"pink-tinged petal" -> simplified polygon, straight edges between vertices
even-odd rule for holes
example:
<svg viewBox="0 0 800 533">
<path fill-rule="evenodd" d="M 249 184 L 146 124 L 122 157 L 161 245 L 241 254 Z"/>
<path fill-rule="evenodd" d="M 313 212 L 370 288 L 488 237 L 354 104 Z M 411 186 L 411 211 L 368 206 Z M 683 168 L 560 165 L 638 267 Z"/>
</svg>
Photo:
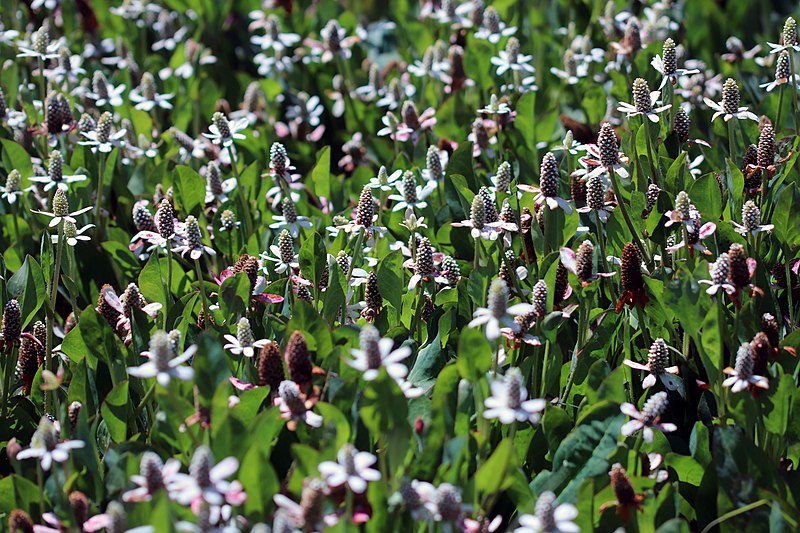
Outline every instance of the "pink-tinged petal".
<svg viewBox="0 0 800 533">
<path fill-rule="evenodd" d="M 91 533 L 110 526 L 112 521 L 110 517 L 106 514 L 100 514 L 93 517 L 86 521 L 83 525 L 83 529 L 88 532 Z"/>
<path fill-rule="evenodd" d="M 275 304 L 284 302 L 284 297 L 279 295 L 272 294 L 266 293 L 255 295 L 254 294 L 253 298 L 265 303 Z"/>
<path fill-rule="evenodd" d="M 649 427 L 644 427 L 642 434 L 645 442 L 649 444 L 653 442 L 654 435 L 654 431 Z"/>
<path fill-rule="evenodd" d="M 621 434 L 626 437 L 631 435 L 637 431 L 643 428 L 644 426 L 642 422 L 638 420 L 631 420 L 623 425 L 620 430 Z"/>
<path fill-rule="evenodd" d="M 747 260 L 747 264 L 750 278 L 752 278 L 755 273 L 757 266 L 757 261 L 753 258 L 748 257 Z"/>
<path fill-rule="evenodd" d="M 717 227 L 715 223 L 711 222 L 707 222 L 707 223 L 703 225 L 700 229 L 699 234 L 699 239 L 704 239 L 711 235 L 715 232 Z"/>
<path fill-rule="evenodd" d="M 233 457 L 229 457 L 224 459 L 211 469 L 210 476 L 213 482 L 214 481 L 222 480 L 231 476 L 239 469 L 239 463 L 237 459 Z"/>
<path fill-rule="evenodd" d="M 676 431 L 678 429 L 677 425 L 676 425 L 672 423 L 661 423 L 663 424 L 658 424 L 656 427 L 662 431 L 662 432 L 667 433 Z"/>
<path fill-rule="evenodd" d="M 229 378 L 229 380 L 232 385 L 238 390 L 244 391 L 251 390 L 257 387 L 253 384 L 244 382 L 234 377 Z"/>
<path fill-rule="evenodd" d="M 637 370 L 650 371 L 650 369 L 649 365 L 643 365 L 637 362 L 630 360 L 627 359 L 622 362 L 626 365 Z"/>
<path fill-rule="evenodd" d="M 648 374 L 642 382 L 642 386 L 645 390 L 646 389 L 653 387 L 656 383 L 657 380 L 655 375 L 653 374 Z"/>
<path fill-rule="evenodd" d="M 574 274 L 577 274 L 576 255 L 574 251 L 569 248 L 563 247 L 560 251 L 560 258 L 562 263 L 568 270 Z"/>
<path fill-rule="evenodd" d="M 352 491 L 357 494 L 362 494 L 366 491 L 367 487 L 367 481 L 360 477 L 356 476 L 350 476 L 347 478 L 347 482 Z"/>
<path fill-rule="evenodd" d="M 624 414 L 636 419 L 640 417 L 641 413 L 638 410 L 635 405 L 626 402 L 620 405 L 620 411 Z"/>
</svg>

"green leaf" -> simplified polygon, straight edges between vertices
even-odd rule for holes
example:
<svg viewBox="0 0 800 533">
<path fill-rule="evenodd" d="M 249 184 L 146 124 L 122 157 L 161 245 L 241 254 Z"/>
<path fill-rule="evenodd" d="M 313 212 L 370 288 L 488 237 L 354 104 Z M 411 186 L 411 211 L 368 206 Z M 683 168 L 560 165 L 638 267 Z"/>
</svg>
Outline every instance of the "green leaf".
<svg viewBox="0 0 800 533">
<path fill-rule="evenodd" d="M 118 443 L 122 442 L 126 439 L 127 435 L 128 403 L 129 397 L 128 389 L 129 382 L 126 380 L 117 384 L 106 397 L 101 407 L 101 413 L 106 424 L 112 440 Z"/>
<path fill-rule="evenodd" d="M 383 369 L 378 378 L 368 383 L 365 388 L 360 404 L 359 412 L 363 423 L 374 436 L 391 432 L 394 428 L 407 424 L 406 420 L 408 411 L 407 402 L 397 383 Z"/>
<path fill-rule="evenodd" d="M 715 304 L 708 312 L 704 320 L 700 329 L 702 333 L 694 338 L 695 342 L 700 345 L 700 355 L 702 362 L 710 383 L 718 383 L 722 375 L 722 366 L 720 360 L 720 356 L 723 352 L 723 346 L 719 331 L 718 310 Z"/>
<path fill-rule="evenodd" d="M 491 347 L 485 337 L 479 330 L 471 328 L 466 328 L 461 331 L 458 341 L 458 356 L 456 361 L 460 375 L 464 379 L 474 382 L 481 380 L 489 369 L 491 367 L 493 354 Z"/>
<path fill-rule="evenodd" d="M 783 189 L 777 197 L 771 223 L 775 224 L 774 234 L 779 241 L 785 246 L 795 246 L 800 244 L 800 218 L 797 212 L 800 201 L 800 192 L 796 183 L 792 183 L 791 185 Z"/>
<path fill-rule="evenodd" d="M 249 304 L 251 293 L 250 281 L 246 273 L 240 272 L 224 280 L 219 290 L 219 300 L 220 310 L 225 317 L 233 324 L 239 317 L 243 316 Z"/>
<path fill-rule="evenodd" d="M 6 172 L 9 172 L 14 169 L 18 170 L 23 178 L 27 178 L 31 177 L 33 173 L 31 159 L 29 155 L 22 146 L 11 140 L 5 139 L 0 140 L 3 149 L 2 158 Z"/>
<path fill-rule="evenodd" d="M 388 254 L 382 258 L 377 268 L 377 277 L 379 290 L 383 298 L 389 302 L 399 314 L 402 309 L 402 296 L 404 292 L 403 275 L 403 257 L 400 251 L 398 250 Z"/>
<path fill-rule="evenodd" d="M 300 330 L 305 334 L 310 350 L 315 351 L 319 357 L 323 358 L 329 355 L 333 349 L 333 344 L 329 327 L 325 321 L 309 303 L 303 300 L 299 300 L 295 302 L 292 314 L 292 319 L 287 323 L 285 337 L 287 340 L 293 331 Z M 331 271 L 339 268 L 334 264 Z"/>
<path fill-rule="evenodd" d="M 536 493 L 550 490 L 559 494 L 558 502 L 574 502 L 582 480 L 596 476 L 605 475 L 609 470 L 611 456 L 616 447 L 620 429 L 624 421 L 623 414 L 617 414 L 607 418 L 591 420 L 581 424 L 564 439 L 554 456 L 552 464 L 559 466 L 551 472 L 544 471 L 530 484 Z"/>
<path fill-rule="evenodd" d="M 329 268 L 329 276 L 327 288 L 325 292 L 324 304 L 322 310 L 323 316 L 328 323 L 332 323 L 339 314 L 343 305 L 345 305 L 345 294 L 343 286 L 345 284 L 344 275 L 336 262 L 331 260 Z"/>
<path fill-rule="evenodd" d="M 712 174 L 707 174 L 694 181 L 689 188 L 688 193 L 692 201 L 703 216 L 704 219 L 711 220 L 718 220 L 722 213 L 722 199 L 718 183 Z"/>
<path fill-rule="evenodd" d="M 180 165 L 175 168 L 174 183 L 176 189 L 175 194 L 177 200 L 183 211 L 197 215 L 199 215 L 204 204 L 205 200 L 206 184 L 204 179 L 197 174 L 191 167 Z"/>
<path fill-rule="evenodd" d="M 330 199 L 331 197 L 330 147 L 326 145 L 317 155 L 317 160 L 315 165 L 311 172 L 311 181 L 314 186 L 314 191 L 317 196 L 324 197 Z"/>
<path fill-rule="evenodd" d="M 0 513 L 7 515 L 12 511 L 16 509 L 23 509 L 35 516 L 33 509 L 43 510 L 38 508 L 39 496 L 39 491 L 36 483 L 18 475 L 14 474 L 0 479 Z"/>
<path fill-rule="evenodd" d="M 479 492 L 485 495 L 494 495 L 508 488 L 513 482 L 513 477 L 508 475 L 515 467 L 515 456 L 513 447 L 510 439 L 503 439 L 492 454 L 477 471 L 475 475 L 475 483 Z"/>
<path fill-rule="evenodd" d="M 326 265 L 327 259 L 327 254 L 323 242 L 318 233 L 314 232 L 311 236 L 305 239 L 301 244 L 298 257 L 299 266 L 303 276 L 313 282 L 315 286 L 318 286 Z"/>
<path fill-rule="evenodd" d="M 32 256 L 28 255 L 20 268 L 8 281 L 7 286 L 7 290 L 10 295 L 19 299 L 20 308 L 23 328 L 34 318 L 35 314 L 45 302 L 47 298 L 46 286 L 44 276 L 40 266 Z"/>
</svg>

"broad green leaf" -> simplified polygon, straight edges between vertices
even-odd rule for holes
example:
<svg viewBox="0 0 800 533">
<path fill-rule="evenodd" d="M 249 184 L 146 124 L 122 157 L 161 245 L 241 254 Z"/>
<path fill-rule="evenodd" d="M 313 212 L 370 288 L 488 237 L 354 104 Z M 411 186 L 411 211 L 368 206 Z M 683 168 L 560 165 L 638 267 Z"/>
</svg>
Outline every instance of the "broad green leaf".
<svg viewBox="0 0 800 533">
<path fill-rule="evenodd" d="M 205 201 L 206 184 L 204 179 L 197 174 L 194 170 L 187 166 L 181 165 L 176 167 L 174 177 L 174 183 L 176 190 L 176 198 L 180 206 L 184 212 L 199 215 Z"/>
<path fill-rule="evenodd" d="M 327 146 L 317 153 L 316 163 L 311 172 L 311 182 L 314 186 L 314 191 L 316 195 L 320 197 L 331 198 L 331 178 L 330 147 Z"/>
<path fill-rule="evenodd" d="M 486 338 L 479 330 L 471 328 L 466 328 L 461 331 L 458 341 L 458 351 L 457 364 L 459 372 L 462 378 L 470 381 L 475 382 L 483 378 L 491 366 L 494 354 Z"/>
<path fill-rule="evenodd" d="M 116 385 L 106 397 L 101 407 L 101 413 L 106 424 L 112 440 L 118 443 L 122 442 L 126 439 L 127 435 L 128 405 L 129 400 L 128 387 L 128 381 L 122 381 Z"/>
</svg>

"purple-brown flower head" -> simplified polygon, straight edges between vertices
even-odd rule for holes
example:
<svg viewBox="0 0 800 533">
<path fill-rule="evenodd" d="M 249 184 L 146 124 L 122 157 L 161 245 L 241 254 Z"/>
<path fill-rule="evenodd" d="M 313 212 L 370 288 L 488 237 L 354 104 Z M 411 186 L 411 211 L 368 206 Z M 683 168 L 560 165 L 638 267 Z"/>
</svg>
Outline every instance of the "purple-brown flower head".
<svg viewBox="0 0 800 533">
<path fill-rule="evenodd" d="M 270 341 L 261 348 L 258 361 L 258 386 L 269 386 L 272 391 L 276 391 L 280 384 L 285 378 L 283 362 L 280 353 L 278 344 L 272 341 Z"/>
<path fill-rule="evenodd" d="M 286 345 L 284 355 L 290 379 L 302 387 L 310 384 L 312 377 L 313 367 L 306 340 L 302 332 L 298 331 L 294 331 L 291 335 Z"/>
<path fill-rule="evenodd" d="M 623 249 L 621 259 L 621 282 L 623 291 L 616 305 L 616 312 L 619 313 L 625 304 L 632 306 L 640 305 L 643 306 L 647 304 L 648 300 L 645 290 L 644 281 L 641 270 L 641 256 L 635 245 L 631 243 L 626 243 Z"/>
</svg>

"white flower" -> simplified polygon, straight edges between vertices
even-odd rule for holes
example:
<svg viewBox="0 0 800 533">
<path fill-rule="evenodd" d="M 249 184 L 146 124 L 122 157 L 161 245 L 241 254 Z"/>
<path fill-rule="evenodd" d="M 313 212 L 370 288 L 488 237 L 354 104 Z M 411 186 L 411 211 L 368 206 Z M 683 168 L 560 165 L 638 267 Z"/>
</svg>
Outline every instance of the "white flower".
<svg viewBox="0 0 800 533">
<path fill-rule="evenodd" d="M 497 67 L 496 74 L 502 77 L 508 70 L 532 73 L 535 71 L 534 67 L 529 64 L 532 59 L 532 55 L 518 54 L 514 58 L 514 55 L 510 54 L 505 50 L 501 50 L 497 56 L 491 58 L 490 62 Z"/>
<path fill-rule="evenodd" d="M 246 139 L 245 135 L 238 133 L 248 127 L 248 122 L 246 118 L 241 118 L 233 121 L 229 121 L 220 113 L 215 113 L 213 118 L 214 122 L 208 128 L 210 133 L 203 133 L 204 136 L 210 139 L 213 143 L 226 148 L 233 145 L 234 140 L 242 140 Z"/>
<path fill-rule="evenodd" d="M 631 403 L 623 403 L 620 408 L 621 412 L 631 417 L 630 421 L 624 424 L 621 428 L 621 434 L 627 437 L 642 429 L 645 442 L 652 443 L 654 436 L 653 428 L 657 429 L 665 433 L 673 432 L 678 429 L 676 425 L 671 423 L 661 423 L 660 419 L 666 410 L 668 401 L 666 392 L 659 392 L 648 399 L 644 405 L 641 412 Z"/>
<path fill-rule="evenodd" d="M 145 97 L 139 87 L 130 92 L 129 98 L 136 103 L 135 109 L 141 110 L 148 112 L 157 107 L 164 109 L 172 109 L 172 104 L 168 101 L 173 98 L 175 94 L 166 94 L 154 93 L 151 98 Z"/>
<path fill-rule="evenodd" d="M 350 349 L 354 359 L 345 361 L 349 366 L 363 372 L 363 380 L 368 381 L 376 380 L 382 367 L 386 368 L 388 375 L 396 380 L 401 380 L 407 376 L 408 368 L 401 362 L 411 356 L 411 349 L 405 345 L 393 351 L 394 341 L 388 338 L 381 338 L 376 328 L 370 325 L 364 325 L 359 336 L 360 344 L 360 349 Z"/>
<path fill-rule="evenodd" d="M 71 440 L 58 442 L 58 432 L 56 427 L 47 416 L 43 416 L 40 420 L 38 428 L 32 438 L 30 447 L 19 452 L 16 457 L 19 460 L 30 458 L 39 458 L 43 470 L 49 471 L 53 462 L 57 462 L 62 463 L 67 461 L 69 457 L 69 452 L 74 449 L 84 448 L 85 442 L 78 440 Z"/>
<path fill-rule="evenodd" d="M 45 176 L 34 176 L 29 178 L 29 181 L 44 184 L 43 191 L 48 192 L 57 186 L 66 191 L 68 188 L 68 184 L 80 182 L 89 178 L 84 174 L 66 175 L 62 175 L 60 180 L 53 180 L 49 174 Z"/>
<path fill-rule="evenodd" d="M 660 92 L 658 91 L 652 91 L 649 95 L 651 108 L 647 111 L 640 111 L 635 104 L 621 102 L 617 109 L 619 111 L 625 113 L 628 118 L 640 115 L 645 115 L 651 122 L 656 123 L 660 120 L 659 114 L 664 111 L 671 108 L 671 104 L 660 106 L 655 105 L 659 102 Z"/>
<path fill-rule="evenodd" d="M 193 455 L 190 466 L 190 474 L 175 474 L 167 487 L 172 498 L 181 505 L 188 505 L 197 501 L 203 501 L 211 506 L 220 507 L 226 502 L 230 505 L 241 505 L 246 499 L 241 483 L 237 481 L 230 482 L 226 480 L 237 471 L 239 466 L 238 460 L 234 457 L 227 457 L 214 466 L 210 449 L 205 446 L 199 446 Z"/>
<path fill-rule="evenodd" d="M 673 85 L 676 84 L 679 77 L 692 75 L 701 73 L 699 69 L 694 69 L 676 68 L 672 74 L 664 74 L 664 63 L 661 55 L 657 55 L 650 61 L 653 68 L 663 76 L 659 89 L 663 89 L 663 88 L 669 80 Z"/>
<path fill-rule="evenodd" d="M 93 153 L 96 153 L 98 150 L 103 153 L 108 153 L 112 151 L 114 147 L 122 145 L 124 141 L 122 140 L 126 133 L 126 129 L 121 129 L 108 136 L 106 140 L 101 139 L 98 135 L 98 131 L 94 130 L 81 133 L 87 139 L 78 143 L 81 145 L 90 146 Z"/>
<path fill-rule="evenodd" d="M 519 326 L 512 317 L 534 311 L 533 305 L 525 303 L 519 303 L 507 308 L 509 294 L 505 280 L 497 278 L 492 283 L 488 292 L 487 307 L 478 307 L 473 314 L 473 319 L 467 326 L 473 328 L 485 324 L 485 332 L 488 340 L 493 341 L 499 338 L 502 326 L 510 328 L 514 332 L 519 331 Z"/>
<path fill-rule="evenodd" d="M 66 244 L 73 247 L 77 244 L 78 241 L 90 241 L 91 237 L 82 234 L 88 230 L 96 226 L 93 224 L 89 224 L 79 229 L 75 225 L 75 224 L 69 221 L 64 221 L 64 236 Z M 51 236 L 51 242 L 55 244 L 59 241 L 59 234 L 55 234 Z"/>
<path fill-rule="evenodd" d="M 519 518 L 520 527 L 516 528 L 514 533 L 579 533 L 580 527 L 572 521 L 578 516 L 578 510 L 574 505 L 566 503 L 555 506 L 556 498 L 554 493 L 548 491 L 541 494 L 536 503 L 536 515 L 523 514 Z"/>
<path fill-rule="evenodd" d="M 116 86 L 106 80 L 107 95 L 102 96 L 93 92 L 87 92 L 86 96 L 95 101 L 95 104 L 99 107 L 108 104 L 113 107 L 117 107 L 121 106 L 125 103 L 122 97 L 122 95 L 127 86 L 123 84 Z"/>
<path fill-rule="evenodd" d="M 327 461 L 320 463 L 319 470 L 329 487 L 336 488 L 346 484 L 355 494 L 363 494 L 366 490 L 369 481 L 377 481 L 381 479 L 380 472 L 370 467 L 378 461 L 375 456 L 368 452 L 360 452 L 351 445 L 347 444 L 337 453 L 337 462 Z"/>
<path fill-rule="evenodd" d="M 255 349 L 260 349 L 271 341 L 264 339 L 254 341 L 250 322 L 246 317 L 242 317 L 237 324 L 237 335 L 225 334 L 224 338 L 229 341 L 223 348 L 229 350 L 236 355 L 242 355 L 251 358 L 255 355 Z"/>
<path fill-rule="evenodd" d="M 323 417 L 311 411 L 312 402 L 303 398 L 299 387 L 294 381 L 286 380 L 280 383 L 278 389 L 278 396 L 274 398 L 273 404 L 279 408 L 282 419 L 289 420 L 289 428 L 293 430 L 298 421 L 302 421 L 309 426 L 314 427 L 320 427 L 323 422 Z"/>
<path fill-rule="evenodd" d="M 754 388 L 769 389 L 769 380 L 765 377 L 753 374 L 755 362 L 755 356 L 754 351 L 749 343 L 743 343 L 738 349 L 734 368 L 728 367 L 722 371 L 730 376 L 723 381 L 723 386 L 730 388 L 732 392 L 737 393 L 750 388 Z"/>
<path fill-rule="evenodd" d="M 386 170 L 386 168 L 382 166 L 377 175 L 371 178 L 367 186 L 373 189 L 379 188 L 383 191 L 387 192 L 395 188 L 394 184 L 403 174 L 403 170 L 399 169 L 390 174 Z"/>
<path fill-rule="evenodd" d="M 727 112 L 722 102 L 718 103 L 705 96 L 703 100 L 708 107 L 715 111 L 712 117 L 712 121 L 721 116 L 722 116 L 725 122 L 727 122 L 734 118 L 741 120 L 747 119 L 755 121 L 759 121 L 758 116 L 747 110 L 749 109 L 745 106 L 738 107 L 736 113 L 731 113 Z"/>
<path fill-rule="evenodd" d="M 194 377 L 194 368 L 182 365 L 193 356 L 197 350 L 197 346 L 192 346 L 181 354 L 173 357 L 172 343 L 167 333 L 163 331 L 158 331 L 150 338 L 149 351 L 144 351 L 141 355 L 148 357 L 149 361 L 137 367 L 128 367 L 128 373 L 133 376 L 141 378 L 151 378 L 155 377 L 157 382 L 164 387 L 168 386 L 172 378 L 183 381 L 191 381 Z"/>
<path fill-rule="evenodd" d="M 181 465 L 179 460 L 172 458 L 165 463 L 163 463 L 158 455 L 153 452 L 145 452 L 142 456 L 140 464 L 140 474 L 131 476 L 131 482 L 135 484 L 136 488 L 129 490 L 122 494 L 122 500 L 125 502 L 133 502 L 150 501 L 153 495 L 168 484 L 172 482 L 173 477 L 180 471 Z"/>
<path fill-rule="evenodd" d="M 497 418 L 502 424 L 510 424 L 515 421 L 526 422 L 537 424 L 546 406 L 546 401 L 542 399 L 528 400 L 528 391 L 524 385 L 521 372 L 513 367 L 508 369 L 503 380 L 493 380 L 491 384 L 492 395 L 484 401 L 486 409 L 482 415 L 489 420 Z"/>
</svg>

